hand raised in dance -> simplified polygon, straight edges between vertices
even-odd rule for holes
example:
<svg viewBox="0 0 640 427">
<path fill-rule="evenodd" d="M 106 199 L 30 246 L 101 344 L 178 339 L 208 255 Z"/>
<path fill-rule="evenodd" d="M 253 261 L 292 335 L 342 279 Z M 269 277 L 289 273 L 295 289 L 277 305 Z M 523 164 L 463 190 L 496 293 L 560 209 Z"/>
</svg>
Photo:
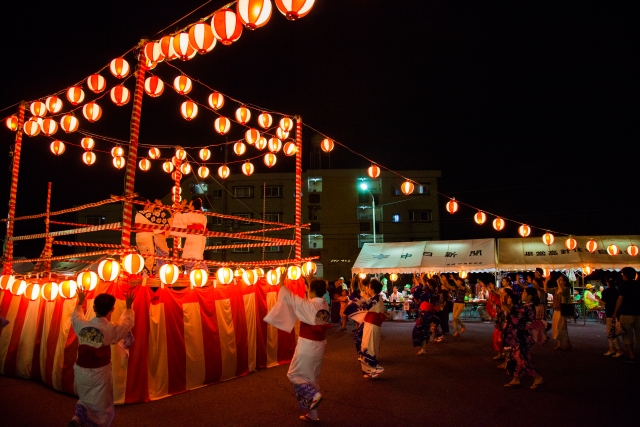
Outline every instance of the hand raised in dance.
<svg viewBox="0 0 640 427">
<path fill-rule="evenodd" d="M 83 288 L 79 286 L 77 292 L 77 296 L 78 300 L 77 302 L 77 306 L 82 306 L 86 298 L 86 292 Z"/>
<path fill-rule="evenodd" d="M 133 302 L 135 298 L 135 294 L 132 292 L 128 292 L 130 293 L 125 294 L 125 298 L 126 306 L 127 309 L 131 309 L 132 307 Z"/>
</svg>

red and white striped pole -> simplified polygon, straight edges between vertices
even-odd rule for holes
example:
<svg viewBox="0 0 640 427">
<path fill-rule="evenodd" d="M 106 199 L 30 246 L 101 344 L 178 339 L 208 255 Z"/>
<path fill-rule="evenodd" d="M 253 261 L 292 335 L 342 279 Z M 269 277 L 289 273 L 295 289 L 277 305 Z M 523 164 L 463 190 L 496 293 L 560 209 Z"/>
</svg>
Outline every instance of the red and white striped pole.
<svg viewBox="0 0 640 427">
<path fill-rule="evenodd" d="M 4 261 L 3 274 L 11 274 L 12 270 L 13 252 L 14 245 L 12 240 L 14 229 L 14 221 L 16 205 L 18 178 L 23 131 L 26 103 L 22 102 L 18 111 L 18 124 L 13 151 L 12 174 L 10 191 L 7 230 L 5 242 L 5 251 L 3 255 Z"/>
<path fill-rule="evenodd" d="M 302 121 L 300 116 L 296 116 L 296 160 L 295 195 L 295 239 L 296 243 L 295 248 L 295 260 L 300 261 L 302 257 L 301 217 L 302 215 L 301 211 L 302 205 Z"/>
<path fill-rule="evenodd" d="M 51 198 L 52 184 L 50 181 L 48 184 L 48 189 L 46 206 L 45 229 L 45 233 L 49 233 L 50 229 L 50 206 Z M 54 238 L 53 236 L 49 236 L 45 238 L 44 258 L 52 257 L 52 246 Z M 44 271 L 50 271 L 51 267 L 51 261 L 44 261 Z"/>
<path fill-rule="evenodd" d="M 145 63 L 145 58 L 142 52 L 142 48 L 147 40 L 142 40 L 139 45 L 139 61 L 136 72 L 136 85 L 134 94 L 132 114 L 130 124 L 130 140 L 125 181 L 125 190 L 124 197 L 131 197 L 134 193 L 135 174 L 137 165 L 137 154 L 141 114 L 142 99 L 144 91 Z M 123 222 L 121 243 L 125 247 L 130 247 L 132 222 L 132 208 L 133 204 L 129 201 L 124 201 L 123 214 Z"/>
</svg>

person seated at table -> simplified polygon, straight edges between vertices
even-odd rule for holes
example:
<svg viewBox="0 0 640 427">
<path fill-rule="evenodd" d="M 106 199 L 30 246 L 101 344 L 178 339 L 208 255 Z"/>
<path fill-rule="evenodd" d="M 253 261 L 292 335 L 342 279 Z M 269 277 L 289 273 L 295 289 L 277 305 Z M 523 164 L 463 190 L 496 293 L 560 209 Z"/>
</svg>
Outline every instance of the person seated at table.
<svg viewBox="0 0 640 427">
<path fill-rule="evenodd" d="M 478 283 L 481 287 L 478 293 L 478 299 L 480 300 L 487 301 L 487 306 L 479 305 L 477 309 L 478 314 L 483 321 L 491 321 L 495 316 L 496 311 L 494 305 L 491 300 L 492 300 L 492 292 L 490 286 L 494 284 L 490 283 L 488 284 L 478 278 Z M 499 304 L 499 296 L 496 290 L 495 295 L 494 301 L 497 297 L 497 301 Z M 492 314 L 489 313 L 490 310 Z"/>
<path fill-rule="evenodd" d="M 393 291 L 390 295 L 389 298 L 389 302 L 394 303 L 402 302 L 403 301 L 403 297 L 401 293 L 398 292 L 398 287 L 396 286 L 393 287 Z"/>
<path fill-rule="evenodd" d="M 580 302 L 581 298 L 581 295 L 580 295 L 578 290 L 576 289 L 574 289 L 573 294 L 573 298 L 575 302 Z"/>
<path fill-rule="evenodd" d="M 587 310 L 602 310 L 603 308 L 600 303 L 593 290 L 594 286 L 591 284 L 587 284 L 586 289 L 584 293 L 584 300 L 585 306 Z"/>
</svg>

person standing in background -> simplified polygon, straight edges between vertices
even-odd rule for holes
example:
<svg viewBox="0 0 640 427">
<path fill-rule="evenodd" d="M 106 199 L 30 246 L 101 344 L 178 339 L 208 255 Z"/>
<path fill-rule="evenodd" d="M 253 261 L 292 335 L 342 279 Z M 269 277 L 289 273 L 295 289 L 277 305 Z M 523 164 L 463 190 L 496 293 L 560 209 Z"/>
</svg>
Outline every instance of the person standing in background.
<svg viewBox="0 0 640 427">
<path fill-rule="evenodd" d="M 339 277 L 332 285 L 329 291 L 331 300 L 331 323 L 336 327 L 340 322 L 340 305 L 339 298 L 342 294 L 344 279 L 343 277 Z"/>
<path fill-rule="evenodd" d="M 569 281 L 565 275 L 561 273 L 556 282 L 558 286 L 556 293 L 553 299 L 553 317 L 552 319 L 553 339 L 557 340 L 557 346 L 553 349 L 558 350 L 570 350 L 572 347 L 569 337 L 566 317 L 562 316 L 561 309 L 562 304 L 566 304 L 571 302 L 571 296 L 569 284 Z M 545 293 L 549 288 L 549 284 L 551 280 L 551 274 L 549 274 L 545 280 L 544 285 Z"/>
<path fill-rule="evenodd" d="M 606 356 L 619 357 L 623 355 L 621 348 L 619 337 L 615 335 L 615 324 L 613 315 L 619 294 L 617 287 L 615 285 L 615 278 L 611 274 L 606 277 L 607 288 L 602 291 L 602 295 L 600 302 L 604 305 L 606 325 L 606 332 L 609 346 L 608 350 L 604 355 Z"/>
<path fill-rule="evenodd" d="M 633 347 L 634 343 L 634 334 L 636 341 L 640 341 L 640 285 L 636 279 L 637 273 L 635 269 L 631 267 L 625 267 L 621 269 L 622 279 L 619 290 L 619 294 L 614 312 L 612 317 L 617 319 L 620 314 L 619 319 L 626 332 L 623 336 L 623 340 L 628 354 L 625 357 L 624 361 L 628 363 L 635 363 L 636 359 Z"/>
</svg>

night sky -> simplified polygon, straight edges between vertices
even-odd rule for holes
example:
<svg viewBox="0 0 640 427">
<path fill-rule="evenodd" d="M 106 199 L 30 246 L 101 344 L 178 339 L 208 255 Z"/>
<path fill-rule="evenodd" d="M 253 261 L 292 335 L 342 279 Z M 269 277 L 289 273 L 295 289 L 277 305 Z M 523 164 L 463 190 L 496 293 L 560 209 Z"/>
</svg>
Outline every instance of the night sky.
<svg viewBox="0 0 640 427">
<path fill-rule="evenodd" d="M 173 63 L 187 74 L 238 100 L 288 114 L 301 114 L 303 122 L 391 169 L 441 169 L 440 191 L 484 210 L 536 226 L 575 235 L 638 234 L 638 154 L 639 91 L 637 6 L 630 2 L 572 3 L 512 2 L 508 4 L 477 2 L 318 0 L 308 16 L 291 23 L 275 9 L 269 24 L 252 32 L 245 29 L 240 39 L 230 47 L 218 44 L 210 54 Z M 141 38 L 160 39 L 159 31 L 202 4 L 203 0 L 161 1 L 68 1 L 62 2 L 14 2 L 4 5 L 0 23 L 5 39 L 0 109 L 20 101 L 44 97 L 86 78 L 135 45 Z M 80 160 L 82 149 L 70 146 L 60 158 L 49 152 L 49 138 L 25 138 L 22 154 L 17 215 L 44 212 L 47 181 L 53 181 L 53 211 L 122 193 L 124 172 L 111 167 L 111 154 L 98 152 L 98 162 L 89 169 Z M 213 113 L 204 111 L 190 124 L 178 114 L 182 98 L 168 87 L 160 98 L 143 97 L 141 144 L 196 146 L 225 142 L 212 130 Z M 454 216 L 442 211 L 441 238 L 517 237 L 517 226 L 511 223 L 499 234 L 488 223 L 481 227 L 471 220 L 475 210 L 464 207 Z M 101 120 L 90 125 L 81 117 L 81 128 L 127 141 L 131 106 L 115 107 L 107 97 L 100 104 L 104 110 Z M 136 189 L 152 198 L 169 192 L 171 181 L 156 162 L 151 172 L 137 175 Z M 330 159 L 332 168 L 368 167 L 367 161 L 337 147 Z M 164 31 L 166 35 L 212 12 L 226 2 L 214 0 L 193 15 Z M 6 171 L 13 134 L 3 126 L 0 132 L 0 163 Z M 169 84 L 180 72 L 162 63 L 153 72 Z M 8 196 L 8 172 L 0 174 L 2 207 Z M 190 95 L 205 103 L 208 91 L 199 87 Z M 307 152 L 313 132 L 304 127 L 303 138 Z M 222 112 L 230 117 L 237 106 L 229 100 Z M 110 89 L 117 80 L 106 70 L 102 71 Z M 282 170 L 294 171 L 293 160 L 282 160 Z M 98 140 L 96 149 L 107 151 L 114 145 Z M 77 144 L 82 136 L 74 133 L 64 139 Z M 220 153 L 214 150 L 214 161 L 220 161 Z M 0 113 L 6 118 L 15 108 Z M 132 78 L 124 84 L 133 90 Z M 20 225 L 18 234 L 29 230 Z M 36 232 L 44 227 L 34 223 Z"/>
</svg>

